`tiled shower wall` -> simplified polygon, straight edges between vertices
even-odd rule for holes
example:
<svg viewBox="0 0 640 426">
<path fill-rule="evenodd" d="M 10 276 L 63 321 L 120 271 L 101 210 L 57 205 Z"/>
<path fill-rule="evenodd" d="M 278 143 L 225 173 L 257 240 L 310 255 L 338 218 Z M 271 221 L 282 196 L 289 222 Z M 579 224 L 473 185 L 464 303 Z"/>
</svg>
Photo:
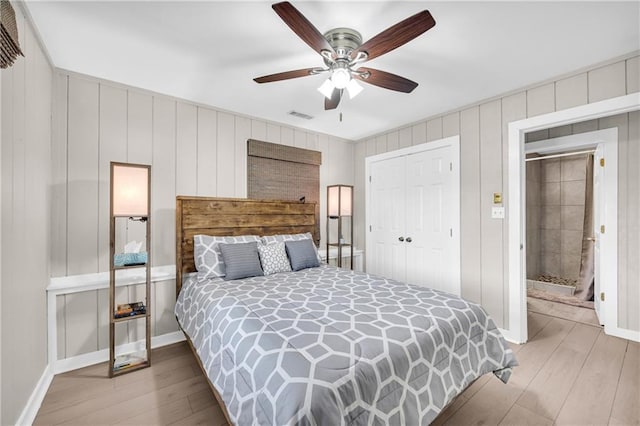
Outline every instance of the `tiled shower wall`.
<svg viewBox="0 0 640 426">
<path fill-rule="evenodd" d="M 527 279 L 536 279 L 540 274 L 540 268 L 539 264 L 540 256 L 540 208 L 541 186 L 540 179 L 541 161 L 545 160 L 531 161 L 526 163 L 526 234 Z M 526 158 L 535 157 L 538 154 L 531 154 Z"/>
<path fill-rule="evenodd" d="M 538 274 L 547 274 L 577 280 L 579 276 L 583 233 L 587 154 L 576 156 L 571 156 L 538 161 L 540 165 L 540 249 L 538 263 Z"/>
</svg>

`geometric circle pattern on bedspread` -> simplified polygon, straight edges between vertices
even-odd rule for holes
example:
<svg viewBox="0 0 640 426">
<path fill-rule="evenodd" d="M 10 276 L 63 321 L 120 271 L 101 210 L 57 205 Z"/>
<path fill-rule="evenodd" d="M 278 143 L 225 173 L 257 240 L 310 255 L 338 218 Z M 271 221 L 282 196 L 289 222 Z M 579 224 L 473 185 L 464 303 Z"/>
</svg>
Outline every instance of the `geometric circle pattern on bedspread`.
<svg viewBox="0 0 640 426">
<path fill-rule="evenodd" d="M 186 282 L 176 305 L 176 313 L 183 328 L 191 338 L 211 381 L 221 394 L 232 421 L 237 424 L 327 424 L 429 424 L 446 405 L 480 375 L 493 371 L 506 382 L 515 359 L 493 322 L 480 306 L 446 293 L 326 266 L 286 274 L 267 277 L 256 277 L 234 281 Z"/>
</svg>

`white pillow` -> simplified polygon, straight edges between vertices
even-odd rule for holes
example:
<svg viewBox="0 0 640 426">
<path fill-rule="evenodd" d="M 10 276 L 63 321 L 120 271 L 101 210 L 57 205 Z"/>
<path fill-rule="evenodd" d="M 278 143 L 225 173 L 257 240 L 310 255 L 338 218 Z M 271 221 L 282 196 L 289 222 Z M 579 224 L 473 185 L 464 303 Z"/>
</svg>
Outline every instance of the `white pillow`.
<svg viewBox="0 0 640 426">
<path fill-rule="evenodd" d="M 263 271 L 265 276 L 281 272 L 291 272 L 292 270 L 285 248 L 285 242 L 275 242 L 270 244 L 258 244 L 258 251 Z"/>
<path fill-rule="evenodd" d="M 254 235 L 236 236 L 220 236 L 194 235 L 194 261 L 198 274 L 198 280 L 212 278 L 225 277 L 225 267 L 222 255 L 219 246 L 220 243 L 228 243 L 226 244 L 253 242 L 259 242 L 260 238 Z"/>
</svg>

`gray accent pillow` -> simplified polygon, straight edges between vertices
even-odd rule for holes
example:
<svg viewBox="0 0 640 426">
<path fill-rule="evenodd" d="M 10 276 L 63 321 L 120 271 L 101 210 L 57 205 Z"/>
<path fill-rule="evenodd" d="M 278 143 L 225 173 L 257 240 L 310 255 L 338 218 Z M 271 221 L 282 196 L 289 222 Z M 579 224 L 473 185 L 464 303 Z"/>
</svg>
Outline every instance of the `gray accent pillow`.
<svg viewBox="0 0 640 426">
<path fill-rule="evenodd" d="M 264 275 L 260 262 L 257 245 L 257 242 L 250 242 L 246 243 L 241 243 L 229 244 L 221 243 L 219 246 L 226 269 L 224 280 L 230 280 L 256 276 L 260 276 Z"/>
<path fill-rule="evenodd" d="M 310 239 L 304 239 L 296 241 L 285 241 L 285 248 L 290 260 L 292 270 L 297 271 L 308 268 L 316 267 L 320 266 L 320 262 L 319 262 L 313 241 Z"/>
<path fill-rule="evenodd" d="M 225 267 L 220 250 L 218 246 L 221 243 L 241 243 L 255 241 L 260 241 L 259 237 L 254 235 L 236 236 L 222 236 L 194 235 L 194 261 L 198 275 L 198 280 L 221 277 L 225 276 Z"/>
<path fill-rule="evenodd" d="M 270 244 L 274 242 L 287 241 L 296 241 L 306 239 L 313 241 L 312 233 L 306 232 L 308 233 L 288 234 L 280 234 L 268 236 L 262 236 L 261 239 L 264 244 Z M 313 247 L 319 262 L 323 262 L 322 261 L 314 242 Z"/>
<path fill-rule="evenodd" d="M 291 267 L 285 248 L 285 242 L 275 242 L 267 245 L 263 244 L 258 244 L 258 250 L 262 268 L 265 276 L 280 272 L 291 272 Z"/>
</svg>

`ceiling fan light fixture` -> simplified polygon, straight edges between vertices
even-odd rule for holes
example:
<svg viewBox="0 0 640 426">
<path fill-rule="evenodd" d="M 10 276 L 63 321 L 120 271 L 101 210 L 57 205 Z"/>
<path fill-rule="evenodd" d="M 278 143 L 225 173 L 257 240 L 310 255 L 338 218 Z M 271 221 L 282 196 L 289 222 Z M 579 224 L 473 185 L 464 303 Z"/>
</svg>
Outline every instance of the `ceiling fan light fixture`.
<svg viewBox="0 0 640 426">
<path fill-rule="evenodd" d="M 356 80 L 352 78 L 347 85 L 346 88 L 348 92 L 350 99 L 352 99 L 360 93 L 363 89 L 363 88 Z"/>
<path fill-rule="evenodd" d="M 333 91 L 335 87 L 334 83 L 332 82 L 330 78 L 326 80 L 325 81 L 317 90 L 324 95 L 327 99 L 331 99 Z"/>
<path fill-rule="evenodd" d="M 331 76 L 318 89 L 325 97 L 324 110 L 332 110 L 338 107 L 345 88 L 352 99 L 363 89 L 353 79 L 360 80 L 372 85 L 399 92 L 411 93 L 419 84 L 397 75 L 375 69 L 360 67 L 363 63 L 392 51 L 418 37 L 436 24 L 428 10 L 423 10 L 395 24 L 363 43 L 361 34 L 350 28 L 335 28 L 323 34 L 288 1 L 281 1 L 272 5 L 273 9 L 288 26 L 310 47 L 323 58 L 325 68 L 309 68 L 287 71 L 255 78 L 256 83 L 265 83 L 285 80 L 329 72 Z"/>
<path fill-rule="evenodd" d="M 346 88 L 349 83 L 351 79 L 351 75 L 348 69 L 342 68 L 335 68 L 332 73 L 331 80 L 335 87 L 335 88 L 342 89 Z"/>
</svg>

